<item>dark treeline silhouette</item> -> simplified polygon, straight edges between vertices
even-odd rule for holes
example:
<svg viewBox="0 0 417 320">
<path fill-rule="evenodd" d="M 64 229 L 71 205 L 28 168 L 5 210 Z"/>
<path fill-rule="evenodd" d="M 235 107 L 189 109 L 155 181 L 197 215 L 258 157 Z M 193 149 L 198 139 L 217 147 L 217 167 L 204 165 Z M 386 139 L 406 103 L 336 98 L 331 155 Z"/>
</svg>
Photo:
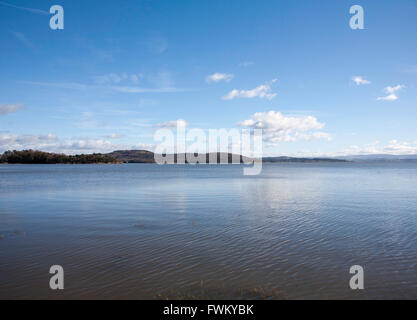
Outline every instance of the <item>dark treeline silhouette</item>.
<svg viewBox="0 0 417 320">
<path fill-rule="evenodd" d="M 0 157 L 0 163 L 19 164 L 83 164 L 106 163 L 118 163 L 119 161 L 112 157 L 108 155 L 102 154 L 90 154 L 74 155 L 70 155 L 51 153 L 33 150 L 27 150 L 19 151 L 13 150 L 15 151 L 7 151 L 2 155 Z"/>
</svg>

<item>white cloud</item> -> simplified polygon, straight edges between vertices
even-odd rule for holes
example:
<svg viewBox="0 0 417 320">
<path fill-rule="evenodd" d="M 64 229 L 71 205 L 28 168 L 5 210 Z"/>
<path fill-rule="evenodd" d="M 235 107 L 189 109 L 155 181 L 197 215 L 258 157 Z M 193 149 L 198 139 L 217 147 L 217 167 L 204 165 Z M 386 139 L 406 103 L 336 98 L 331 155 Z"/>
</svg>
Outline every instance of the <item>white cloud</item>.
<svg viewBox="0 0 417 320">
<path fill-rule="evenodd" d="M 3 104 L 1 105 L 0 106 L 0 115 L 10 114 L 19 110 L 23 107 L 23 104 Z"/>
<path fill-rule="evenodd" d="M 297 138 L 308 141 L 318 139 L 322 139 L 330 141 L 332 140 L 332 138 L 330 134 L 325 132 L 317 131 L 318 132 L 306 133 L 296 133 L 295 136 Z"/>
<path fill-rule="evenodd" d="M 225 100 L 231 100 L 237 98 L 256 98 L 254 97 L 265 98 L 271 101 L 276 95 L 276 93 L 272 93 L 271 90 L 271 83 L 275 83 L 278 79 L 273 79 L 270 83 L 266 83 L 255 88 L 250 90 L 239 90 L 235 89 L 231 91 L 226 95 L 222 98 Z"/>
<path fill-rule="evenodd" d="M 389 95 L 382 97 L 378 97 L 377 100 L 394 101 L 398 99 L 398 96 L 396 92 L 404 88 L 406 86 L 402 85 L 398 85 L 394 87 L 388 86 L 383 90 Z"/>
<path fill-rule="evenodd" d="M 170 121 L 159 123 L 155 125 L 156 127 L 170 129 L 174 129 L 178 127 L 180 128 L 184 128 L 188 126 L 188 123 L 183 119 L 177 119 L 179 120 Z"/>
<path fill-rule="evenodd" d="M 234 75 L 233 74 L 221 73 L 215 73 L 206 77 L 206 82 L 210 83 L 213 82 L 217 82 L 222 81 L 229 82 L 233 79 Z"/>
<path fill-rule="evenodd" d="M 352 78 L 352 82 L 353 80 L 356 84 L 357 85 L 364 85 L 372 83 L 368 80 L 363 79 L 363 77 L 361 76 L 356 76 Z"/>
<path fill-rule="evenodd" d="M 56 143 L 57 139 L 55 135 L 50 134 L 46 135 L 21 135 L 19 136 L 11 134 L 0 134 L 0 151 L 11 150 L 15 150 L 28 149 L 37 147 L 41 147 L 55 143 Z"/>
<path fill-rule="evenodd" d="M 275 144 L 281 142 L 288 142 L 300 140 L 305 140 L 322 139 L 331 140 L 331 135 L 325 132 L 317 131 L 323 128 L 324 124 L 319 122 L 314 116 L 285 116 L 280 112 L 272 110 L 268 112 L 258 112 L 251 116 L 251 118 L 237 124 L 240 126 L 258 129 L 263 129 L 264 140 L 270 143 Z"/>
<path fill-rule="evenodd" d="M 138 143 L 134 145 L 129 149 L 138 150 L 142 150 L 153 151 L 155 147 L 155 145 L 146 143 Z"/>
<path fill-rule="evenodd" d="M 383 151 L 386 153 L 395 154 L 417 154 L 417 145 L 416 143 L 402 142 L 395 140 L 391 140 L 388 145 L 387 145 L 383 147 Z"/>
<path fill-rule="evenodd" d="M 65 148 L 69 150 L 86 150 L 86 151 L 90 150 L 111 151 L 114 149 L 114 145 L 109 141 L 100 139 L 77 139 L 73 141 L 65 141 L 61 142 L 60 146 L 61 148 Z"/>
<path fill-rule="evenodd" d="M 377 100 L 393 101 L 397 100 L 398 98 L 399 97 L 395 94 L 390 94 L 384 97 L 378 97 Z"/>
</svg>

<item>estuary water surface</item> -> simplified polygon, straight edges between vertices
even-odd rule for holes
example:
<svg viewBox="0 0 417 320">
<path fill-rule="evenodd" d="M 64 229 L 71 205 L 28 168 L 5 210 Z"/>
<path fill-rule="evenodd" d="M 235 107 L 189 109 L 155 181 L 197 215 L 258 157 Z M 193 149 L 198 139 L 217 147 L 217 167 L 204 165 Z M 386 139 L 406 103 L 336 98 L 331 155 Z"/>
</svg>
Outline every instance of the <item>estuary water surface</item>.
<svg viewBox="0 0 417 320">
<path fill-rule="evenodd" d="M 0 165 L 0 299 L 42 298 L 95 299 L 211 298 L 356 299 L 376 298 L 381 299 L 417 299 L 417 163 L 388 163 L 374 164 L 337 163 L 333 164 L 265 164 L 260 176 L 244 176 L 241 165 L 207 166 L 162 166 L 147 164 L 109 165 Z M 49 267 L 60 264 L 65 270 L 65 289 L 61 292 L 49 290 Z M 365 289 L 353 291 L 349 287 L 349 267 L 360 264 L 365 270 Z"/>
</svg>

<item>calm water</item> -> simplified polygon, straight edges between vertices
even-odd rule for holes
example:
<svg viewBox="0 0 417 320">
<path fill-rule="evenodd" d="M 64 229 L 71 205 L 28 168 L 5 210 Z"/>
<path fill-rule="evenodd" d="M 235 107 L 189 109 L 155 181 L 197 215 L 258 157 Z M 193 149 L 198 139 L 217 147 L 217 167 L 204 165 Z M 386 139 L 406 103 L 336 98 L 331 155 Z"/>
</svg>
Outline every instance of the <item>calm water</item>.
<svg viewBox="0 0 417 320">
<path fill-rule="evenodd" d="M 242 166 L 177 166 L 139 165 L 0 165 L 0 298 L 94 298 L 149 299 L 161 297 L 249 298 L 253 297 L 294 299 L 359 298 L 400 298 L 417 299 L 417 164 L 277 164 L 265 165 L 260 176 L 250 177 L 242 176 Z M 55 264 L 63 265 L 65 272 L 65 291 L 59 292 L 49 290 L 49 267 Z M 352 291 L 349 287 L 349 267 L 357 263 L 365 268 L 365 291 Z"/>
</svg>

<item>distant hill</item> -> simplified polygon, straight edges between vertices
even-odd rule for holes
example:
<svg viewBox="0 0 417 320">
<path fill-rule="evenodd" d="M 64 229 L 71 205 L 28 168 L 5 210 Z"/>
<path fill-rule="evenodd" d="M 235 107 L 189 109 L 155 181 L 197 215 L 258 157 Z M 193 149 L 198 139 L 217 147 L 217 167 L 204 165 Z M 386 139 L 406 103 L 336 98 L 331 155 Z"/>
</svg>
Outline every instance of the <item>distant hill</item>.
<svg viewBox="0 0 417 320">
<path fill-rule="evenodd" d="M 154 153 L 149 151 L 143 150 L 119 150 L 106 154 L 109 156 L 119 161 L 126 163 L 155 163 L 154 158 Z"/>
<path fill-rule="evenodd" d="M 106 154 L 112 157 L 119 161 L 126 163 L 155 163 L 154 157 L 154 153 L 149 151 L 143 150 L 119 150 Z M 203 156 L 206 160 L 201 163 L 209 163 L 210 159 L 216 159 L 216 162 L 219 163 L 227 157 L 227 163 L 232 163 L 233 157 L 236 159 L 240 159 L 240 163 L 254 161 L 249 158 L 239 155 L 230 154 L 222 153 L 208 153 Z M 167 159 L 168 158 L 173 156 L 174 160 L 174 164 L 178 162 L 178 156 L 180 156 L 180 159 L 186 159 L 192 157 L 192 154 L 179 154 L 180 155 L 175 154 L 171 155 L 167 155 Z M 199 154 L 195 154 L 196 157 Z"/>
<path fill-rule="evenodd" d="M 337 157 L 340 159 L 344 159 L 350 161 L 357 161 L 388 162 L 417 161 L 417 155 L 400 155 L 380 154 L 370 154 L 366 155 L 354 155 Z"/>
<path fill-rule="evenodd" d="M 120 150 L 107 154 L 112 157 L 120 161 L 127 163 L 155 163 L 154 158 L 154 153 L 149 151 L 141 150 Z M 335 159 L 329 158 L 306 158 L 284 157 L 266 157 L 262 159 L 264 163 L 278 163 L 301 162 L 346 162 L 346 160 Z M 254 159 L 240 155 L 233 154 L 229 153 L 216 153 L 209 153 L 205 155 L 205 163 L 209 163 L 209 158 L 217 158 L 217 163 L 220 163 L 220 158 L 225 159 L 227 156 L 227 163 L 232 163 L 233 158 L 234 156 L 236 160 L 240 158 L 240 163 L 250 163 L 254 161 Z M 177 163 L 178 154 L 174 155 L 174 163 Z M 180 154 L 180 156 L 184 157 L 184 154 Z"/>
<path fill-rule="evenodd" d="M 308 163 L 331 162 L 362 161 L 417 161 L 417 155 L 400 155 L 378 154 L 373 154 L 369 155 L 360 155 L 342 156 L 335 158 L 314 157 L 310 158 L 306 157 L 302 158 L 282 156 L 276 157 L 265 157 L 262 159 L 264 163 L 296 163 L 303 162 Z M 155 163 L 154 158 L 154 153 L 146 150 L 120 150 L 106 154 L 109 156 L 119 161 L 127 163 Z M 245 163 L 253 161 L 253 159 L 239 155 L 234 155 L 241 158 L 241 163 Z M 209 163 L 209 157 L 214 155 L 214 153 L 206 154 L 206 163 Z M 228 163 L 231 163 L 233 155 L 229 153 L 227 155 L 228 159 Z M 220 153 L 217 153 L 217 163 L 220 163 Z M 174 162 L 177 163 L 177 155 L 174 155 Z M 227 154 L 221 153 L 224 157 Z"/>
<path fill-rule="evenodd" d="M 263 160 L 264 163 L 288 163 L 301 162 L 308 163 L 327 162 L 344 162 L 348 161 L 343 159 L 325 158 L 302 158 L 290 157 L 283 156 L 279 157 L 264 157 Z"/>
</svg>

